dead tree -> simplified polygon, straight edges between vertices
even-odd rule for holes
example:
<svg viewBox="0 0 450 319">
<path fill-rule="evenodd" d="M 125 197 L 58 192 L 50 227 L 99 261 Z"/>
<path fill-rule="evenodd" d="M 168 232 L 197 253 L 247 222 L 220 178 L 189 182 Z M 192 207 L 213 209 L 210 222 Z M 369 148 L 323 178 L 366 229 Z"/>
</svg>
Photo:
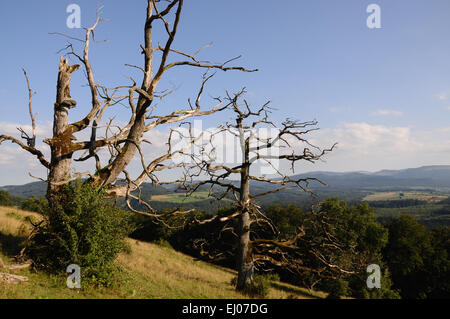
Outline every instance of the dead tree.
<svg viewBox="0 0 450 319">
<path fill-rule="evenodd" d="M 334 144 L 331 148 L 322 150 L 310 144 L 304 136 L 310 132 L 316 130 L 317 121 L 301 122 L 288 119 L 278 128 L 270 119 L 271 109 L 268 102 L 256 111 L 252 110 L 245 99 L 241 100 L 245 89 L 233 96 L 228 95 L 229 109 L 233 111 L 235 116 L 234 123 L 225 123 L 218 127 L 202 145 L 197 145 L 196 149 L 188 155 L 194 160 L 187 167 L 186 179 L 182 182 L 190 195 L 201 187 L 208 185 L 211 193 L 218 190 L 222 193 L 218 198 L 219 200 L 228 196 L 235 200 L 237 211 L 228 216 L 221 216 L 220 221 L 225 222 L 234 218 L 239 218 L 239 228 L 237 234 L 239 238 L 239 249 L 237 259 L 238 272 L 237 289 L 241 290 L 253 280 L 255 258 L 252 247 L 256 243 L 251 240 L 251 226 L 253 222 L 271 224 L 255 201 L 259 197 L 279 192 L 292 187 L 297 187 L 303 191 L 312 193 L 308 186 L 312 180 L 324 184 L 319 180 L 313 177 L 295 178 L 282 171 L 276 161 L 291 163 L 292 174 L 295 170 L 295 164 L 302 161 L 307 161 L 313 163 L 319 160 L 327 153 L 333 150 Z M 217 136 L 224 133 L 234 137 L 240 149 L 240 157 L 235 165 L 228 165 L 217 158 Z M 271 167 L 275 174 L 275 178 L 268 178 L 260 174 L 256 174 L 252 169 L 262 162 Z M 259 182 L 273 186 L 268 190 L 261 193 L 251 193 L 251 182 Z M 272 135 L 260 135 L 257 128 L 271 128 Z M 205 223 L 219 219 L 215 217 L 202 222 Z M 230 152 L 231 144 L 224 150 Z M 232 180 L 238 177 L 238 182 Z M 296 151 L 295 147 L 302 147 Z"/>
<path fill-rule="evenodd" d="M 96 23 L 85 29 L 84 39 L 58 33 L 70 41 L 67 47 L 68 55 L 78 60 L 79 64 L 70 65 L 68 59 L 60 57 L 56 99 L 54 106 L 53 137 L 43 140 L 51 149 L 51 157 L 48 161 L 35 144 L 35 117 L 32 112 L 31 105 L 32 92 L 26 75 L 29 92 L 29 107 L 33 128 L 32 138 L 20 129 L 26 144 L 11 136 L 0 135 L 0 144 L 5 141 L 11 141 L 37 157 L 42 165 L 49 170 L 47 179 L 48 185 L 47 197 L 51 205 L 58 202 L 57 195 L 62 186 L 81 176 L 89 176 L 89 183 L 96 188 L 107 187 L 109 197 L 125 197 L 129 200 L 144 181 L 150 178 L 153 182 L 157 181 L 154 173 L 172 166 L 166 162 L 177 153 L 170 150 L 165 154 L 148 162 L 144 159 L 141 144 L 147 142 L 142 135 L 158 126 L 179 122 L 189 118 L 203 116 L 223 110 L 226 106 L 217 98 L 217 104 L 205 110 L 201 109 L 200 100 L 206 84 L 211 76 L 204 77 L 194 103 L 189 100 L 189 106 L 161 115 L 153 115 L 155 99 L 164 97 L 168 92 L 158 89 L 158 85 L 167 72 L 173 69 L 185 66 L 208 70 L 212 69 L 224 71 L 235 70 L 245 72 L 257 71 L 237 66 L 227 66 L 237 58 L 219 64 L 197 60 L 196 54 L 189 54 L 171 47 L 178 31 L 184 0 L 161 1 L 155 0 L 148 0 L 144 26 L 144 44 L 139 47 L 145 60 L 143 66 L 126 65 L 141 70 L 143 74 L 140 86 L 131 78 L 132 84 L 110 88 L 103 86 L 96 81 L 94 74 L 94 68 L 89 59 L 90 46 L 94 41 L 94 30 L 103 20 L 100 15 L 101 7 L 97 11 Z M 70 94 L 71 79 L 75 71 L 84 68 L 91 97 L 91 102 L 87 114 L 80 120 L 70 123 L 68 115 L 71 109 L 77 106 L 77 102 Z M 115 125 L 112 120 L 107 121 L 105 137 L 100 137 L 97 130 L 108 108 L 126 101 L 131 112 L 128 123 L 122 127 Z M 78 152 L 86 152 L 75 161 L 85 161 L 95 158 L 95 170 L 91 172 L 71 174 L 74 154 Z M 136 155 L 141 157 L 142 173 L 133 180 L 127 172 L 127 167 Z M 166 40 L 164 44 L 153 45 L 153 31 L 158 22 L 165 29 Z M 111 155 L 107 164 L 103 166 L 97 153 L 102 149 L 107 149 Z M 84 130 L 91 130 L 91 139 L 86 141 L 78 141 L 75 135 Z M 82 45 L 82 54 L 78 53 L 71 41 L 79 41 Z M 169 55 L 180 57 L 180 61 L 169 62 Z M 117 183 L 125 179 L 128 183 Z"/>
</svg>

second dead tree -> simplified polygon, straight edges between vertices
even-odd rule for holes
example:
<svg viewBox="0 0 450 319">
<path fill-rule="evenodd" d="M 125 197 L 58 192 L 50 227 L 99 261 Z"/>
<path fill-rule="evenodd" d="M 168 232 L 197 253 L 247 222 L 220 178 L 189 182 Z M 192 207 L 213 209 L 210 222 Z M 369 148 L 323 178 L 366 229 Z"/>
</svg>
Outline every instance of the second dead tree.
<svg viewBox="0 0 450 319">
<path fill-rule="evenodd" d="M 256 257 L 252 248 L 251 227 L 252 223 L 266 223 L 274 227 L 254 200 L 260 197 L 279 192 L 295 186 L 305 192 L 312 193 L 308 186 L 311 181 L 322 182 L 314 177 L 296 178 L 283 172 L 274 162 L 277 161 L 290 163 L 293 175 L 295 171 L 295 163 L 303 161 L 314 163 L 319 160 L 327 153 L 333 150 L 334 144 L 331 148 L 322 150 L 311 144 L 305 139 L 305 135 L 312 131 L 316 130 L 317 121 L 302 122 L 288 119 L 278 127 L 270 120 L 271 109 L 268 102 L 254 112 L 248 103 L 243 97 L 245 89 L 232 96 L 228 95 L 229 108 L 234 114 L 235 122 L 222 124 L 210 137 L 206 143 L 197 147 L 197 151 L 187 155 L 191 157 L 193 163 L 186 164 L 187 170 L 183 183 L 189 195 L 208 184 L 211 194 L 219 189 L 221 193 L 218 200 L 228 197 L 233 198 L 236 205 L 236 211 L 227 216 L 217 216 L 199 223 L 207 223 L 219 219 L 223 223 L 235 218 L 239 218 L 239 228 L 237 233 L 239 244 L 237 260 L 238 276 L 236 290 L 242 290 L 253 281 Z M 221 164 L 214 155 L 216 147 L 214 137 L 221 133 L 229 134 L 239 141 L 241 159 L 234 165 Z M 262 162 L 272 167 L 277 175 L 273 178 L 253 174 L 253 168 Z M 267 191 L 260 193 L 251 193 L 251 182 L 260 182 L 274 186 Z M 268 136 L 259 136 L 256 130 L 261 127 L 267 127 L 275 129 L 276 134 Z M 239 176 L 239 181 L 235 182 L 230 179 Z"/>
</svg>

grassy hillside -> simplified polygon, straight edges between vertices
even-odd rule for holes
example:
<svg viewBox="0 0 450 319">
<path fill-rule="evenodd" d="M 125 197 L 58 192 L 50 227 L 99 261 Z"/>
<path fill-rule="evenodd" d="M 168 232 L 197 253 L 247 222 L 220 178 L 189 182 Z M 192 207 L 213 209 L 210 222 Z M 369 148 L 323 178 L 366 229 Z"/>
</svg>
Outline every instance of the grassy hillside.
<svg viewBox="0 0 450 319">
<path fill-rule="evenodd" d="M 186 299 L 209 298 L 214 299 L 221 298 L 225 299 L 248 298 L 233 289 L 229 282 L 237 275 L 235 271 L 199 261 L 175 251 L 170 247 L 152 244 L 129 239 L 130 252 L 121 254 L 115 262 L 121 267 L 120 277 L 110 288 L 97 288 L 82 286 L 81 290 L 72 290 L 65 287 L 65 276 L 56 276 L 30 270 L 23 270 L 15 274 L 29 277 L 29 281 L 16 285 L 7 285 L 0 282 L 0 299 L 11 298 L 21 299 L 72 298 L 137 298 Z M 39 219 L 39 215 L 8 207 L 0 207 L 0 256 L 7 264 L 11 263 L 11 257 L 19 251 L 21 242 L 30 229 L 27 225 L 27 218 Z M 327 295 L 319 292 L 311 292 L 306 289 L 278 282 L 273 282 L 268 298 L 322 298 Z"/>
</svg>

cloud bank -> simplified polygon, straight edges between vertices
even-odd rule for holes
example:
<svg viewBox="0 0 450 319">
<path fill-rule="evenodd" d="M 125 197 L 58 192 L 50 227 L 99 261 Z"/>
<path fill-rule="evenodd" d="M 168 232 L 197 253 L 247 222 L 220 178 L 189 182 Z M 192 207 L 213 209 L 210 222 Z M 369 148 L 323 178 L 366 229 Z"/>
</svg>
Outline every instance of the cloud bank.
<svg viewBox="0 0 450 319">
<path fill-rule="evenodd" d="M 315 164 L 305 163 L 300 163 L 296 167 L 296 173 L 321 170 L 332 171 L 375 171 L 383 169 L 397 169 L 427 165 L 437 165 L 450 164 L 450 127 L 443 127 L 430 130 L 416 129 L 410 127 L 375 125 L 364 122 L 354 122 L 350 123 L 343 123 L 333 128 L 326 128 L 310 133 L 309 140 L 312 144 L 326 149 L 335 143 L 339 143 L 335 150 L 325 156 L 324 160 Z M 28 172 L 44 178 L 47 173 L 33 156 L 14 145 L 6 142 L 0 146 L 0 185 L 15 184 L 20 184 L 35 181 L 28 176 Z M 168 131 L 155 129 L 145 134 L 145 138 L 152 143 L 143 147 L 144 152 L 147 162 L 153 158 L 161 155 L 166 151 Z M 49 153 L 48 147 L 42 143 L 42 139 L 49 136 L 52 128 L 48 125 L 41 127 L 38 131 L 38 147 L 44 150 L 47 157 Z M 143 172 L 139 157 L 137 155 L 128 169 L 134 177 Z M 17 136 L 16 123 L 0 123 L 3 132 Z M 94 168 L 94 161 L 76 165 L 76 170 L 80 173 Z M 161 179 L 175 179 L 175 171 L 168 171 L 160 174 Z M 103 164 L 106 164 L 107 152 L 102 153 Z M 287 163 L 282 169 L 288 171 L 290 167 Z"/>
</svg>

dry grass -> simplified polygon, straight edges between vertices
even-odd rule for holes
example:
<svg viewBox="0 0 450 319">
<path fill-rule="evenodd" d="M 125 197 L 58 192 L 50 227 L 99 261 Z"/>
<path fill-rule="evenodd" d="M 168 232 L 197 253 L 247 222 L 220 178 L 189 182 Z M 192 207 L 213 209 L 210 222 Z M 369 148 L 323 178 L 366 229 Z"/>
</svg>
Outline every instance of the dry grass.
<svg viewBox="0 0 450 319">
<path fill-rule="evenodd" d="M 31 218 L 35 221 L 39 220 L 42 218 L 39 214 L 31 212 L 24 211 L 14 207 L 6 207 L 0 206 L 0 233 L 6 235 L 10 235 L 22 237 L 27 235 L 31 229 L 31 225 L 25 221 L 27 217 Z"/>
<path fill-rule="evenodd" d="M 148 295 L 151 298 L 167 298 L 168 295 L 172 298 L 207 298 L 232 299 L 249 298 L 236 292 L 230 283 L 233 277 L 237 275 L 234 270 L 212 265 L 175 251 L 169 247 L 162 247 L 154 244 L 146 243 L 130 239 L 129 242 L 132 249 L 132 254 L 121 254 L 117 261 L 126 269 L 147 279 L 153 287 L 157 285 L 158 289 L 151 291 L 145 291 L 145 287 L 136 287 L 137 293 L 141 292 Z M 308 290 L 283 283 L 275 282 L 270 292 L 268 297 L 276 299 L 292 297 L 297 298 L 324 298 L 326 294 L 315 292 L 311 294 Z"/>
<path fill-rule="evenodd" d="M 29 277 L 29 282 L 18 285 L 0 286 L 0 299 L 11 298 L 21 299 L 26 298 L 74 298 L 93 299 L 97 298 L 172 299 L 197 299 L 201 298 L 220 299 L 242 299 L 248 297 L 235 291 L 230 283 L 236 272 L 232 270 L 203 262 L 178 252 L 169 247 L 128 239 L 131 249 L 131 253 L 123 253 L 118 256 L 117 263 L 123 270 L 120 276 L 120 280 L 110 288 L 95 288 L 83 286 L 81 290 L 72 290 L 65 287 L 65 276 L 53 276 L 43 273 L 24 270 L 18 273 Z M 39 214 L 22 211 L 14 208 L 0 207 L 0 235 L 4 234 L 0 239 L 15 236 L 23 236 L 29 229 L 24 219 L 27 215 L 39 220 Z M 310 292 L 306 289 L 274 281 L 268 297 L 273 299 L 288 298 L 324 298 L 327 294 L 319 292 Z M 0 249 L 0 255 L 5 262 L 9 261 Z"/>
</svg>

